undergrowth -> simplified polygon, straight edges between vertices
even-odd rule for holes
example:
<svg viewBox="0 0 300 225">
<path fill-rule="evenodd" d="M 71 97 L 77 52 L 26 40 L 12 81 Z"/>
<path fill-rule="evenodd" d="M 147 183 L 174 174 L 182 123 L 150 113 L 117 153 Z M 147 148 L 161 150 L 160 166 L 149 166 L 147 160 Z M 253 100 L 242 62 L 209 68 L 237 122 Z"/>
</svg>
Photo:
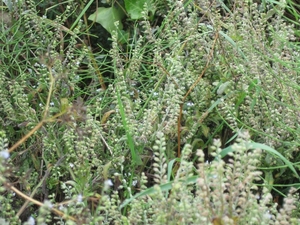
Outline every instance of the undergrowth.
<svg viewBox="0 0 300 225">
<path fill-rule="evenodd" d="M 294 25 L 286 19 L 286 12 L 297 14 L 290 1 L 263 1 L 256 3 L 249 1 L 193 1 L 145 1 L 140 19 L 131 20 L 127 18 L 124 30 L 114 29 L 102 35 L 111 35 L 110 44 L 101 46 L 94 34 L 97 20 L 88 21 L 86 16 L 95 12 L 97 6 L 93 2 L 69 1 L 54 5 L 29 0 L 25 2 L 4 1 L 1 13 L 2 26 L 0 36 L 1 55 L 0 62 L 0 192 L 0 224 L 249 224 L 299 224 L 298 188 L 299 150 L 299 49 Z M 102 3 L 109 10 L 123 5 L 120 1 Z M 121 10 L 130 10 L 128 5 Z"/>
</svg>

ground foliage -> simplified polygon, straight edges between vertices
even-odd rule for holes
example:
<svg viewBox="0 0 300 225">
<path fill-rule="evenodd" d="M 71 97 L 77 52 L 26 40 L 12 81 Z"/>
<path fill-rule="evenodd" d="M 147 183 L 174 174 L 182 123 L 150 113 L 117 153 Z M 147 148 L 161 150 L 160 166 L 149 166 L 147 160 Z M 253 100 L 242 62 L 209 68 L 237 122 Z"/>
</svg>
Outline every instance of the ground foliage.
<svg viewBox="0 0 300 225">
<path fill-rule="evenodd" d="M 296 2 L 287 1 L 143 1 L 144 5 L 134 12 L 135 1 L 108 1 L 97 4 L 92 1 L 40 2 L 30 0 L 25 2 L 4 1 L 1 13 L 0 58 L 0 182 L 0 219 L 2 224 L 235 224 L 299 224 L 299 207 L 297 202 L 299 147 L 299 106 L 299 51 L 297 29 L 298 12 Z M 106 20 L 112 16 L 115 23 L 104 24 L 101 12 L 105 12 Z M 122 11 L 122 16 L 115 14 Z"/>
</svg>

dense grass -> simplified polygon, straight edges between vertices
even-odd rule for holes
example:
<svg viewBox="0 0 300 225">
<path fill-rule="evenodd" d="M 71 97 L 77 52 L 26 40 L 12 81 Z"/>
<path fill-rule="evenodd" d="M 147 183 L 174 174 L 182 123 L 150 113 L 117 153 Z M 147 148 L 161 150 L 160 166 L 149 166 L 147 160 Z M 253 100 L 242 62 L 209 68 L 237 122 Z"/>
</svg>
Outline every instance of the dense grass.
<svg viewBox="0 0 300 225">
<path fill-rule="evenodd" d="M 70 1 L 55 3 L 29 1 L 25 3 L 3 4 L 1 14 L 0 55 L 0 141 L 2 148 L 0 152 L 0 223 L 5 224 L 242 224 L 299 224 L 298 190 L 299 186 L 299 126 L 300 110 L 299 85 L 298 6 L 295 1 L 260 1 L 256 3 L 237 1 L 190 1 L 145 1 L 148 5 L 133 20 L 129 2 L 116 1 L 99 5 L 93 2 Z M 97 6 L 112 10 L 117 6 L 122 12 L 122 29 L 108 29 L 97 22 Z"/>
</svg>

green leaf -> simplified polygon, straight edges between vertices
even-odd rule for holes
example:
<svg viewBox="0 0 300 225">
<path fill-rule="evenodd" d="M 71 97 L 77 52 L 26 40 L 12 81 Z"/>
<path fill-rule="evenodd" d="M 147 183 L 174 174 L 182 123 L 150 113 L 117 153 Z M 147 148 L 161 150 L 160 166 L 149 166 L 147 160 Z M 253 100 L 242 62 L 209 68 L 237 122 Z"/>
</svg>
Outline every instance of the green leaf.
<svg viewBox="0 0 300 225">
<path fill-rule="evenodd" d="M 75 21 L 75 23 L 74 21 L 71 27 L 70 30 L 72 30 L 76 27 L 78 23 L 82 18 L 89 8 L 94 1 L 92 0 L 91 0 L 87 3 L 86 4 L 83 10 L 81 10 L 80 14 Z"/>
<path fill-rule="evenodd" d="M 274 180 L 273 176 L 272 171 L 266 171 L 263 173 L 265 173 L 265 177 L 264 179 L 266 184 L 267 184 L 266 188 L 267 187 L 269 191 L 271 191 L 273 187 L 274 181 Z"/>
<path fill-rule="evenodd" d="M 235 47 L 243 58 L 248 61 L 247 57 L 246 56 L 241 49 L 242 48 L 239 48 L 235 41 L 225 33 L 223 31 L 219 31 L 219 34 L 225 38 L 233 47 Z M 207 25 L 207 29 L 208 28 L 212 30 L 214 30 L 214 29 L 211 25 Z"/>
<path fill-rule="evenodd" d="M 150 8 L 147 10 L 153 14 L 155 13 L 155 10 L 150 0 L 125 0 L 125 8 L 131 19 L 135 19 L 134 20 L 142 18 L 142 11 L 143 13 L 145 2 Z"/>
<path fill-rule="evenodd" d="M 170 182 L 171 180 L 172 172 L 173 170 L 172 169 L 174 165 L 175 162 L 180 160 L 177 159 L 179 158 L 176 158 L 172 160 L 168 163 L 167 181 Z"/>
<path fill-rule="evenodd" d="M 119 30 L 123 28 L 123 26 L 121 22 L 122 19 L 125 15 L 122 9 L 112 6 L 112 7 L 107 8 L 103 7 L 99 7 L 96 12 L 90 15 L 88 19 L 92 21 L 94 21 L 102 25 L 110 34 L 115 30 Z M 117 27 L 115 24 L 118 20 L 119 24 Z"/>
<path fill-rule="evenodd" d="M 138 193 L 132 197 L 128 199 L 124 200 L 124 201 L 119 207 L 120 210 L 126 206 L 133 201 L 133 200 L 142 196 L 146 196 L 149 195 L 154 194 L 158 191 L 157 190 L 154 185 L 154 187 L 149 188 L 143 191 Z M 192 184 L 196 183 L 199 177 L 200 176 L 192 176 L 181 180 L 182 183 L 187 185 L 188 184 Z M 172 184 L 173 186 L 174 181 L 172 181 L 161 185 L 159 185 L 159 189 L 160 188 L 162 192 L 170 191 L 172 188 Z"/>
<path fill-rule="evenodd" d="M 118 105 L 120 110 L 120 114 L 122 119 L 123 126 L 125 130 L 126 133 L 127 141 L 131 154 L 133 161 L 136 165 L 141 165 L 143 164 L 141 159 L 137 151 L 136 151 L 132 135 L 131 135 L 127 122 L 127 120 L 124 107 L 121 98 L 121 94 L 119 89 L 117 87 L 117 95 Z"/>
<path fill-rule="evenodd" d="M 15 3 L 18 3 L 11 0 L 2 0 L 3 4 L 4 2 L 5 4 L 9 10 L 10 11 L 12 11 L 14 6 L 17 7 L 17 4 Z"/>
<path fill-rule="evenodd" d="M 209 136 L 210 128 L 204 124 L 201 124 L 201 126 L 202 134 L 207 138 Z"/>
<path fill-rule="evenodd" d="M 226 82 L 221 84 L 218 89 L 217 92 L 218 95 L 222 95 L 230 85 L 232 83 L 229 81 Z"/>
<path fill-rule="evenodd" d="M 259 149 L 264 150 L 270 154 L 274 155 L 281 159 L 290 169 L 299 180 L 300 178 L 293 165 L 293 164 L 280 153 L 274 149 L 264 144 L 253 142 L 252 142 L 247 145 L 248 150 L 249 149 Z M 220 155 L 222 158 L 226 156 L 229 153 L 234 151 L 235 150 L 231 147 L 233 146 L 229 146 L 221 151 Z"/>
</svg>

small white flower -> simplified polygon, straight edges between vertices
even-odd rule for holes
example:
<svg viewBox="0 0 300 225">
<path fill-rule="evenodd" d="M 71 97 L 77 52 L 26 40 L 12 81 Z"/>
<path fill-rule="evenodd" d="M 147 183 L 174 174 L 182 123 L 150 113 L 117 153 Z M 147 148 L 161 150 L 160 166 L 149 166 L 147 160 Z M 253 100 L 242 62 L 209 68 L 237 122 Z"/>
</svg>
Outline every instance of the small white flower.
<svg viewBox="0 0 300 225">
<path fill-rule="evenodd" d="M 52 70 L 51 70 L 54 76 L 55 75 L 57 74 L 57 72 L 53 67 Z"/>
<path fill-rule="evenodd" d="M 205 163 L 206 164 L 208 165 L 212 163 L 211 162 L 210 163 L 207 159 Z"/>
<path fill-rule="evenodd" d="M 132 183 L 132 186 L 136 187 L 135 186 L 137 185 L 138 181 L 136 180 L 135 179 Z"/>
<path fill-rule="evenodd" d="M 54 207 L 53 206 L 52 204 L 49 200 L 45 200 L 44 202 L 44 206 L 50 209 Z"/>
<path fill-rule="evenodd" d="M 30 216 L 27 222 L 27 224 L 31 225 L 35 225 L 35 221 L 33 217 L 31 216 Z"/>
<path fill-rule="evenodd" d="M 192 102 L 188 102 L 185 104 L 189 107 L 195 106 L 194 105 L 194 103 Z"/>
<path fill-rule="evenodd" d="M 258 201 L 261 197 L 259 194 L 256 194 L 255 197 Z"/>
<path fill-rule="evenodd" d="M 104 181 L 104 191 L 110 190 L 109 189 L 110 187 L 114 185 L 113 184 L 111 180 L 112 179 L 106 179 L 108 180 Z"/>
<path fill-rule="evenodd" d="M 216 175 L 215 173 L 212 177 L 213 179 L 217 179 L 218 177 L 217 173 Z"/>
<path fill-rule="evenodd" d="M 266 210 L 268 211 L 264 213 L 264 217 L 268 219 L 272 219 L 272 215 L 271 215 L 269 210 Z"/>
<path fill-rule="evenodd" d="M 105 186 L 113 186 L 113 184 L 111 180 L 112 179 L 107 179 L 105 182 Z"/>
<path fill-rule="evenodd" d="M 5 158 L 3 159 L 8 159 L 10 155 L 8 151 L 9 150 L 4 150 L 0 152 L 0 157 Z"/>
<path fill-rule="evenodd" d="M 77 202 L 81 203 L 83 198 L 83 197 L 80 193 L 77 197 Z"/>
</svg>

